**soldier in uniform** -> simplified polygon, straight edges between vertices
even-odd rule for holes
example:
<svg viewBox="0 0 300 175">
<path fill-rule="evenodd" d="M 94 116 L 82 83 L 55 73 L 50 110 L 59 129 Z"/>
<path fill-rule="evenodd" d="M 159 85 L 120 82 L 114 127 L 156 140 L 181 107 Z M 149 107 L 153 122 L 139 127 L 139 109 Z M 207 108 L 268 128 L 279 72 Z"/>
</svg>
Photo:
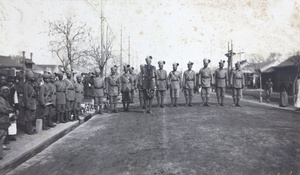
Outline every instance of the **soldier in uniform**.
<svg viewBox="0 0 300 175">
<path fill-rule="evenodd" d="M 131 92 L 131 88 L 133 85 L 133 81 L 132 77 L 128 72 L 130 68 L 130 65 L 124 65 L 124 74 L 121 75 L 120 78 L 121 91 L 122 95 L 123 110 L 125 111 L 129 111 L 129 105 L 131 101 L 130 92 Z"/>
<path fill-rule="evenodd" d="M 54 82 L 55 87 L 56 91 L 56 108 L 57 122 L 60 123 L 60 122 L 64 123 L 67 121 L 64 118 L 65 114 L 66 102 L 66 85 L 64 81 L 63 80 L 63 73 L 59 72 L 58 74 L 57 72 L 58 80 Z"/>
<path fill-rule="evenodd" d="M 238 61 L 235 65 L 236 69 L 234 70 L 232 70 L 230 81 L 231 82 L 231 86 L 233 89 L 233 106 L 236 106 L 241 107 L 240 102 L 239 104 L 242 94 L 242 89 L 243 89 L 245 84 L 244 75 L 242 71 L 240 69 L 240 64 Z"/>
<path fill-rule="evenodd" d="M 75 109 L 75 113 L 74 115 L 75 119 L 80 120 L 79 117 L 80 110 L 81 108 L 81 104 L 84 98 L 84 87 L 82 82 L 82 78 L 81 75 L 77 75 L 76 77 L 76 81 L 77 81 L 75 84 L 75 103 L 74 107 Z"/>
<path fill-rule="evenodd" d="M 93 77 L 92 82 L 93 90 L 94 104 L 95 110 L 96 108 L 96 113 L 101 114 L 102 114 L 102 109 L 103 99 L 105 87 L 105 83 L 104 79 L 100 74 L 101 72 L 99 68 L 96 68 L 95 71 L 95 77 Z"/>
<path fill-rule="evenodd" d="M 224 104 L 225 88 L 227 87 L 227 83 L 228 79 L 227 71 L 223 69 L 225 61 L 222 61 L 222 59 L 219 63 L 219 69 L 216 70 L 215 73 L 216 88 L 216 92 L 218 103 L 222 106 L 224 106 Z"/>
<path fill-rule="evenodd" d="M 199 85 L 197 86 L 201 87 L 202 104 L 202 106 L 209 106 L 208 102 L 209 102 L 210 93 L 212 77 L 211 70 L 208 66 L 208 65 L 210 62 L 210 60 L 206 58 L 203 61 L 204 67 L 200 69 L 199 74 Z"/>
<path fill-rule="evenodd" d="M 66 122 L 70 121 L 72 120 L 71 115 L 72 112 L 75 113 L 74 110 L 75 91 L 74 80 L 72 78 L 72 72 L 70 71 L 68 71 L 66 72 L 67 78 L 63 80 L 66 85 L 66 113 L 65 111 L 66 118 Z"/>
<path fill-rule="evenodd" d="M 156 79 L 157 85 L 156 84 L 157 88 L 156 94 L 157 98 L 158 107 L 164 108 L 164 100 L 166 93 L 166 89 L 167 91 L 169 87 L 168 74 L 167 76 L 167 71 L 163 69 L 163 67 L 165 63 L 165 61 L 159 61 L 158 64 L 159 68 L 156 72 L 157 77 L 156 75 L 157 81 Z"/>
<path fill-rule="evenodd" d="M 129 72 L 132 78 L 133 83 L 132 84 L 130 95 L 131 99 L 131 103 L 135 102 L 134 101 L 134 97 L 135 93 L 134 93 L 137 88 L 137 75 L 132 71 L 134 71 L 134 67 L 130 67 L 132 68 L 129 68 Z"/>
<path fill-rule="evenodd" d="M 37 100 L 38 96 L 36 91 L 34 88 L 35 79 L 34 75 L 32 71 L 28 71 L 27 73 L 26 71 L 26 76 L 27 80 L 25 84 L 24 85 L 23 103 L 25 115 L 25 119 L 24 117 L 26 128 L 27 134 L 31 135 L 35 133 L 32 127 L 32 122 L 34 122 L 36 118 L 37 102 Z"/>
<path fill-rule="evenodd" d="M 170 72 L 168 77 L 170 85 L 170 90 L 171 104 L 172 102 L 171 107 L 178 107 L 177 103 L 179 96 L 179 92 L 182 87 L 182 77 L 180 72 L 176 70 L 179 65 L 179 63 L 173 63 L 173 71 Z"/>
<path fill-rule="evenodd" d="M 120 83 L 119 78 L 116 74 L 117 70 L 117 67 L 115 66 L 111 68 L 111 75 L 106 78 L 106 83 L 108 99 L 109 99 L 110 105 L 109 113 L 114 112 L 112 113 L 117 113 L 116 107 L 117 103 L 117 97 L 120 93 Z"/>
<path fill-rule="evenodd" d="M 45 130 L 50 129 L 46 126 L 48 125 L 50 127 L 54 127 L 53 122 L 52 124 L 51 111 L 51 105 L 53 105 L 52 100 L 51 90 L 50 83 L 50 77 L 51 75 L 47 73 L 45 73 L 42 75 L 44 82 L 41 86 L 40 89 L 39 98 L 40 96 L 40 102 L 42 109 L 42 115 L 41 117 L 43 121 L 43 124 L 42 129 Z"/>
<path fill-rule="evenodd" d="M 186 101 L 186 105 L 184 106 L 193 106 L 192 103 L 194 91 L 195 88 L 196 90 L 196 73 L 192 70 L 193 62 L 190 62 L 186 65 L 188 66 L 188 70 L 185 71 L 183 75 L 183 87 Z"/>
<path fill-rule="evenodd" d="M 52 99 L 52 105 L 50 107 L 50 112 L 52 121 L 55 121 L 56 123 L 58 122 L 58 118 L 56 114 L 56 87 L 54 83 L 56 82 L 56 78 L 55 74 L 51 74 L 50 77 L 50 83 L 49 83 Z"/>
<path fill-rule="evenodd" d="M 139 91 L 139 95 L 140 107 L 141 109 L 145 109 L 144 99 L 143 90 L 143 83 L 142 85 L 143 81 L 143 75 L 142 71 L 144 66 L 146 65 L 142 64 L 140 66 L 140 72 L 137 77 L 137 87 Z"/>
<path fill-rule="evenodd" d="M 146 60 L 146 64 L 143 68 L 142 72 L 143 80 L 142 84 L 143 88 L 144 104 L 146 109 L 144 113 L 152 113 L 151 109 L 152 107 L 152 101 L 154 96 L 156 83 L 156 67 L 151 65 L 152 57 L 153 56 L 149 56 L 144 60 Z"/>
</svg>

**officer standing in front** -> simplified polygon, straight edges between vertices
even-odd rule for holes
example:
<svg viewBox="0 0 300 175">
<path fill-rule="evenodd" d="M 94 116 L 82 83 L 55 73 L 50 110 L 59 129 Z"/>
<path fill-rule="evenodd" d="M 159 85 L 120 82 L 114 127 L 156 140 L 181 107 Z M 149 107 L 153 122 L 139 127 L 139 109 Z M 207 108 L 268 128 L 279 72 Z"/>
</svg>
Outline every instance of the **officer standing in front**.
<svg viewBox="0 0 300 175">
<path fill-rule="evenodd" d="M 76 77 L 76 81 L 77 81 L 75 84 L 75 100 L 74 104 L 75 112 L 74 117 L 75 119 L 73 120 L 80 120 L 79 117 L 81 106 L 81 104 L 84 98 L 84 87 L 82 81 L 82 77 L 81 75 L 77 75 Z"/>
<path fill-rule="evenodd" d="M 65 111 L 66 118 L 66 122 L 71 121 L 72 121 L 71 114 L 73 111 L 73 115 L 75 113 L 74 110 L 75 91 L 74 80 L 72 78 L 72 73 L 71 71 L 67 71 L 66 74 L 67 78 L 64 79 L 64 83 L 66 84 L 66 113 Z"/>
<path fill-rule="evenodd" d="M 59 122 L 65 123 L 66 121 L 65 117 L 66 101 L 66 85 L 64 81 L 63 80 L 63 74 L 64 73 L 61 72 L 57 73 L 58 79 L 58 80 L 54 82 L 54 84 L 56 87 L 56 107 L 57 123 L 61 123 Z"/>
<path fill-rule="evenodd" d="M 234 70 L 232 70 L 230 81 L 231 82 L 231 86 L 233 89 L 233 106 L 241 107 L 240 102 L 239 104 L 242 94 L 242 89 L 243 89 L 245 84 L 244 75 L 240 68 L 240 64 L 238 61 L 235 65 L 236 69 Z"/>
<path fill-rule="evenodd" d="M 224 106 L 225 88 L 227 87 L 228 76 L 227 75 L 227 71 L 223 69 L 225 61 L 223 60 L 222 62 L 222 59 L 219 63 L 219 67 L 215 72 L 216 89 L 216 93 L 218 102 L 221 106 Z"/>
<path fill-rule="evenodd" d="M 117 66 L 115 66 L 111 68 L 111 75 L 106 78 L 106 87 L 108 97 L 110 104 L 109 114 L 110 113 L 117 113 L 118 111 L 116 109 L 117 102 L 117 98 L 120 93 L 120 83 L 119 78 L 116 74 L 117 70 Z"/>
<path fill-rule="evenodd" d="M 40 95 L 39 93 L 41 108 L 42 106 L 42 117 L 41 117 L 43 121 L 42 128 L 44 130 L 50 129 L 48 127 L 54 127 L 54 125 L 53 125 L 50 112 L 52 103 L 52 98 L 50 84 L 49 86 L 50 80 L 50 74 L 46 73 L 45 73 L 42 75 L 44 83 L 41 85 L 40 90 Z"/>
<path fill-rule="evenodd" d="M 202 106 L 209 106 L 209 101 L 212 79 L 211 69 L 208 66 L 208 65 L 210 62 L 210 60 L 206 58 L 203 61 L 204 67 L 200 69 L 199 74 L 199 85 L 202 89 L 201 90 L 202 102 Z"/>
<path fill-rule="evenodd" d="M 159 61 L 158 64 L 159 68 L 156 72 L 157 81 L 157 89 L 156 93 L 157 99 L 158 107 L 164 108 L 164 101 L 166 94 L 166 90 L 168 90 L 169 83 L 168 78 L 167 71 L 163 69 L 163 67 L 165 63 L 165 61 Z"/>
<path fill-rule="evenodd" d="M 25 117 L 24 117 L 27 134 L 31 135 L 35 133 L 34 129 L 33 131 L 32 122 L 34 122 L 36 119 L 37 101 L 38 96 L 37 93 L 34 88 L 35 79 L 34 75 L 32 71 L 27 71 L 26 74 L 26 78 L 27 80 L 25 84 L 24 85 L 23 104 L 25 115 Z"/>
<path fill-rule="evenodd" d="M 179 63 L 173 63 L 173 71 L 170 72 L 168 77 L 170 85 L 170 91 L 171 103 L 171 107 L 178 107 L 177 102 L 178 102 L 179 94 L 180 89 L 182 89 L 182 77 L 180 72 L 176 70 L 179 65 Z"/>
<path fill-rule="evenodd" d="M 190 62 L 186 65 L 188 66 L 188 70 L 185 71 L 183 75 L 183 86 L 186 102 L 185 106 L 193 106 L 192 103 L 194 91 L 195 88 L 196 90 L 196 73 L 192 70 L 193 62 Z"/>
<path fill-rule="evenodd" d="M 91 83 L 93 87 L 93 88 L 94 106 L 96 110 L 96 113 L 101 114 L 102 114 L 102 109 L 103 99 L 105 87 L 105 83 L 104 79 L 101 74 L 101 72 L 99 68 L 96 68 L 95 71 L 95 77 L 92 78 L 92 82 Z"/>
<path fill-rule="evenodd" d="M 142 82 L 143 88 L 144 103 L 146 110 L 143 112 L 146 113 L 152 114 L 151 107 L 152 109 L 152 101 L 154 96 L 156 83 L 156 67 L 152 65 L 151 64 L 152 60 L 152 56 L 148 56 L 145 60 L 146 61 L 146 65 L 143 68 L 142 72 L 143 80 L 143 84 Z"/>
</svg>

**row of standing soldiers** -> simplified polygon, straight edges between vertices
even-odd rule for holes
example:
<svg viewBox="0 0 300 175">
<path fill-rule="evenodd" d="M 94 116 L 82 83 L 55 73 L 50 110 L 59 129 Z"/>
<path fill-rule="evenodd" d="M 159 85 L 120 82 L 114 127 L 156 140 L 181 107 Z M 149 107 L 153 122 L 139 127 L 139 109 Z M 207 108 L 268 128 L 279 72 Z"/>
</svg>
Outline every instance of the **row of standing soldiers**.
<svg viewBox="0 0 300 175">
<path fill-rule="evenodd" d="M 36 79 L 32 71 L 28 71 L 26 74 L 27 81 L 24 85 L 24 90 L 22 106 L 24 107 L 25 115 L 25 121 L 26 129 L 28 134 L 34 134 L 35 132 L 32 127 L 32 123 L 38 118 L 42 119 L 42 129 L 45 130 L 49 129 L 49 127 L 55 127 L 54 123 L 63 123 L 74 120 L 79 120 L 79 113 L 81 109 L 81 104 L 83 100 L 84 96 L 83 85 L 81 81 L 81 76 L 76 76 L 76 83 L 72 78 L 72 72 L 68 71 L 66 74 L 67 78 L 63 79 L 63 73 L 59 73 L 53 74 L 45 73 L 42 75 L 43 79 L 43 83 L 41 86 L 37 85 Z M 36 110 L 40 108 L 40 111 Z"/>
<path fill-rule="evenodd" d="M 156 94 L 158 106 L 164 108 L 164 103 L 166 91 L 170 89 L 171 105 L 173 107 L 177 107 L 177 104 L 180 90 L 183 89 L 186 100 L 186 106 L 192 106 L 193 94 L 196 89 L 201 88 L 202 106 L 209 106 L 209 102 L 212 80 L 212 75 L 211 70 L 208 66 L 211 60 L 205 59 L 203 61 L 204 67 L 199 72 L 199 77 L 197 77 L 195 72 L 192 70 L 193 62 L 188 62 L 188 70 L 185 71 L 182 77 L 181 72 L 177 71 L 178 63 L 173 63 L 173 70 L 168 75 L 166 70 L 163 69 L 164 61 L 159 61 L 158 64 L 159 68 L 157 71 L 155 67 L 151 65 L 152 57 L 150 56 L 145 59 L 146 65 L 142 64 L 140 67 L 140 73 L 137 75 L 133 73 L 133 69 L 130 65 L 126 65 L 123 67 L 124 73 L 119 76 L 116 74 L 117 70 L 117 66 L 111 67 L 111 75 L 105 78 L 101 77 L 99 68 L 94 71 L 96 76 L 92 79 L 91 83 L 94 89 L 94 93 L 96 113 L 102 113 L 103 96 L 106 96 L 110 103 L 109 112 L 117 112 L 116 107 L 118 94 L 122 94 L 123 111 L 129 111 L 129 104 L 133 102 L 134 93 L 137 89 L 139 92 L 140 107 L 146 109 L 144 113 L 151 113 L 152 100 Z M 240 102 L 242 91 L 244 87 L 244 77 L 243 73 L 240 69 L 240 64 L 236 62 L 236 69 L 231 72 L 230 81 L 226 70 L 223 69 L 224 65 L 224 61 L 219 61 L 219 67 L 214 74 L 216 82 L 216 89 L 218 101 L 221 106 L 224 106 L 225 89 L 229 84 L 233 89 L 233 96 L 234 106 L 240 106 Z"/>
</svg>

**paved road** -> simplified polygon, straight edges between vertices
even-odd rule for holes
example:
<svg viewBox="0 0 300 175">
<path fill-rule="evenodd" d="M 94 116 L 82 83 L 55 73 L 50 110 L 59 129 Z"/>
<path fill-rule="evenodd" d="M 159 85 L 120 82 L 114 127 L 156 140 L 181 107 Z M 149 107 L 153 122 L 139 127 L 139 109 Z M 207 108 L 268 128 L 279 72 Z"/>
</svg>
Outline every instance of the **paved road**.
<svg viewBox="0 0 300 175">
<path fill-rule="evenodd" d="M 217 106 L 215 96 L 212 96 L 212 107 L 199 107 L 199 100 L 195 107 L 161 108 L 154 109 L 154 115 L 144 114 L 136 108 L 130 112 L 107 115 L 97 115 L 46 149 L 11 172 L 11 174 L 29 175 L 38 174 L 42 175 L 49 174 L 95 174 L 113 175 L 134 174 L 242 174 L 300 174 L 299 154 L 300 148 L 300 118 L 299 113 L 268 107 L 242 101 L 243 108 L 231 107 L 231 99 L 226 99 L 227 107 Z M 198 94 L 196 99 L 200 99 Z"/>
</svg>

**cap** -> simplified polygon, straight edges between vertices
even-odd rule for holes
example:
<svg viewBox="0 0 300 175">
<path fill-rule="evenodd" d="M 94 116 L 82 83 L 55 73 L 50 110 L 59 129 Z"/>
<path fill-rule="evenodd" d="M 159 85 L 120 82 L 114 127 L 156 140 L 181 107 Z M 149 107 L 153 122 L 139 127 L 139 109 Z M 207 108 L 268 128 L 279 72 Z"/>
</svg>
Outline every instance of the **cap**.
<svg viewBox="0 0 300 175">
<path fill-rule="evenodd" d="M 205 58 L 204 57 L 203 62 L 208 64 L 209 63 L 211 62 L 209 59 Z"/>
<path fill-rule="evenodd" d="M 27 71 L 26 74 L 26 78 L 31 79 L 29 78 L 34 78 L 34 73 L 31 71 Z"/>
<path fill-rule="evenodd" d="M 42 76 L 44 78 L 50 78 L 51 75 L 47 73 L 43 73 Z"/>
<path fill-rule="evenodd" d="M 158 61 L 158 64 L 161 65 L 165 64 L 165 61 Z"/>
<path fill-rule="evenodd" d="M 172 65 L 177 67 L 178 65 L 179 67 L 179 63 L 173 63 Z"/>
<path fill-rule="evenodd" d="M 188 65 L 193 65 L 194 63 L 189 61 L 187 64 Z"/>
<path fill-rule="evenodd" d="M 101 72 L 99 68 L 95 68 L 95 74 L 96 72 L 99 73 Z"/>
</svg>

